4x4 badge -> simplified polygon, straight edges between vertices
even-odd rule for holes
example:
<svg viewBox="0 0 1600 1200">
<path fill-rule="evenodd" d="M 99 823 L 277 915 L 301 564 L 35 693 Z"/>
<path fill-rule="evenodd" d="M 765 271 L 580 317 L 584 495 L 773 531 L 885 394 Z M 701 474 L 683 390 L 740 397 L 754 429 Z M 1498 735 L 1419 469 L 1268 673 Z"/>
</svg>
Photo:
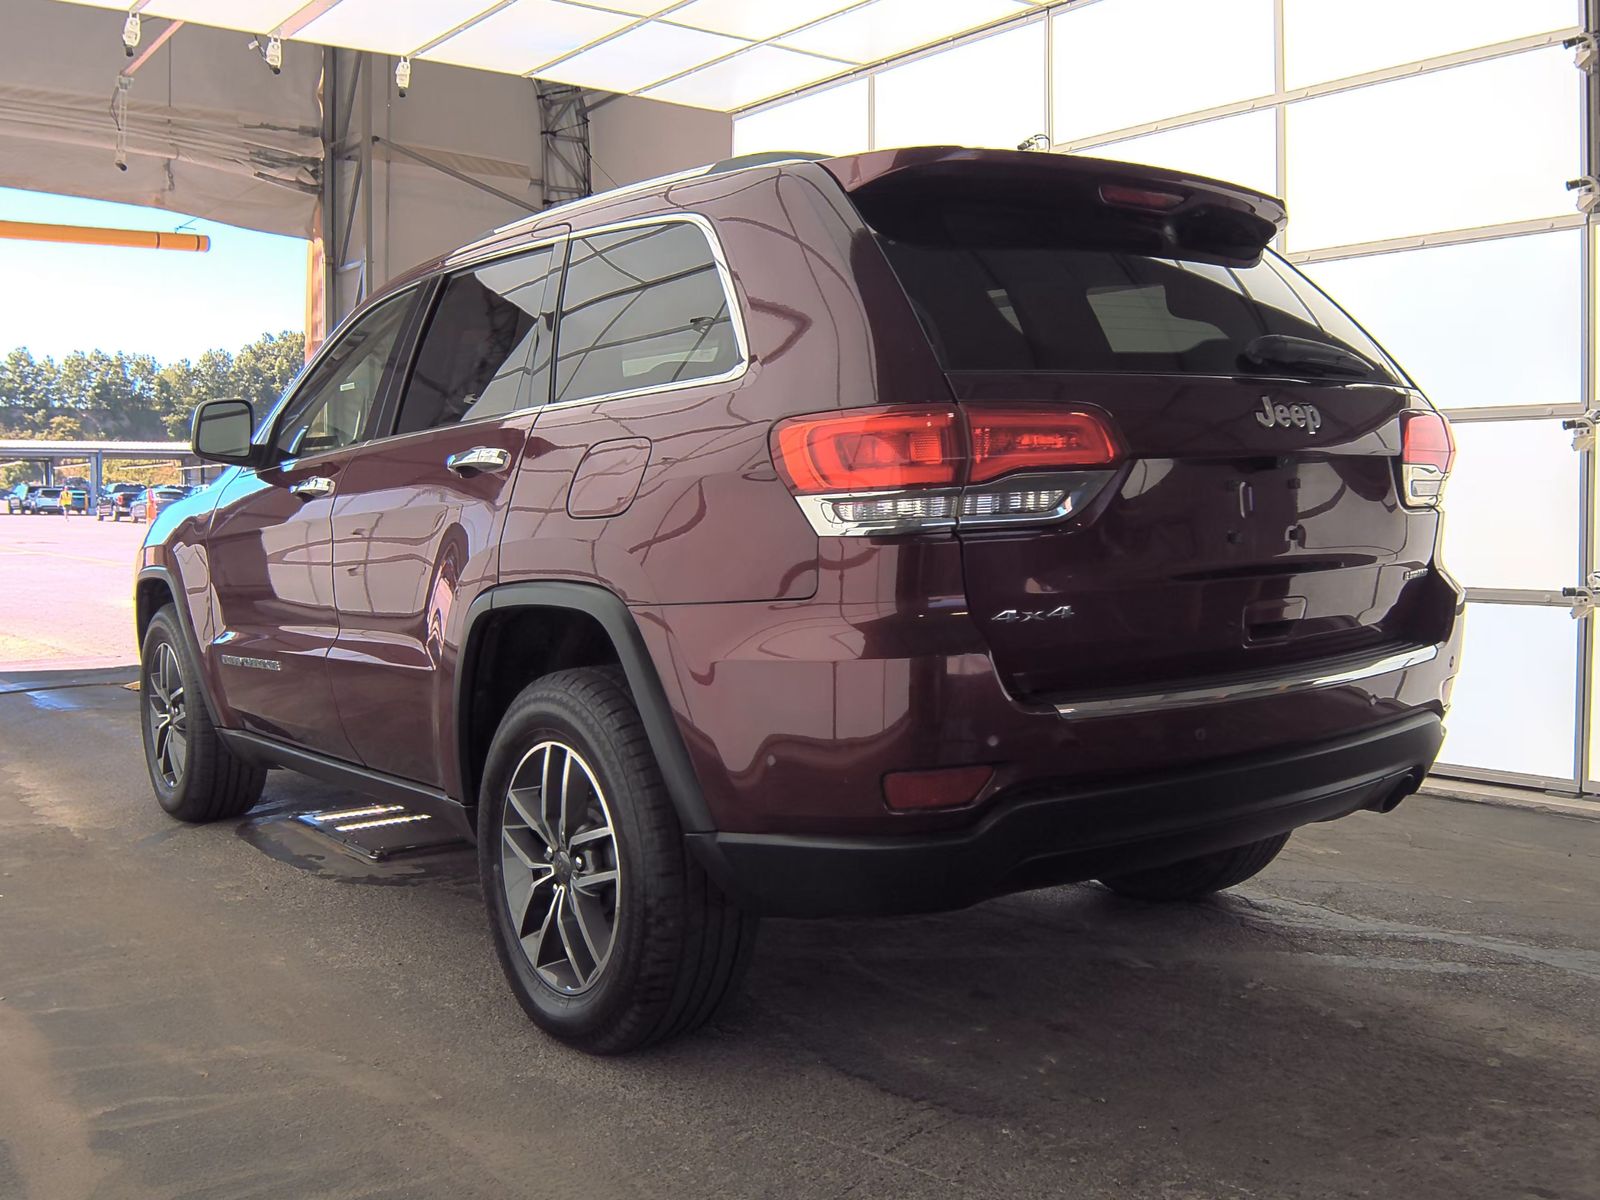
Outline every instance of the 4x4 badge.
<svg viewBox="0 0 1600 1200">
<path fill-rule="evenodd" d="M 1064 619 L 1073 616 L 1073 608 L 1069 605 L 1061 605 L 1049 610 L 1028 610 L 1006 609 L 994 615 L 990 620 L 1007 623 L 1059 619 Z"/>
<path fill-rule="evenodd" d="M 1314 435 L 1323 423 L 1320 411 L 1312 404 L 1290 404 L 1274 403 L 1269 396 L 1261 396 L 1262 409 L 1254 414 L 1254 419 L 1264 427 L 1269 428 L 1276 426 L 1285 428 L 1294 427 L 1305 428 Z"/>
</svg>

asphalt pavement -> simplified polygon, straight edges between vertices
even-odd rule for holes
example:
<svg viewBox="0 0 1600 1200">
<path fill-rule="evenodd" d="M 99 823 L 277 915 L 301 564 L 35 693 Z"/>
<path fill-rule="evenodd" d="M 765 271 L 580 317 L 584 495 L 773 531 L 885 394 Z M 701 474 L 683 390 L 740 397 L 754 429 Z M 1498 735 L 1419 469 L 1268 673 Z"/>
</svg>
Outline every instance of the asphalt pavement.
<svg viewBox="0 0 1600 1200">
<path fill-rule="evenodd" d="M 101 674 L 76 687 L 36 675 L 0 697 L 0 1190 L 5 1200 L 190 1198 L 769 1197 L 1405 1198 L 1582 1200 L 1600 1192 L 1600 820 L 1414 797 L 1391 815 L 1364 814 L 1302 832 L 1267 873 L 1221 900 L 1176 908 L 1123 901 L 1090 884 L 998 900 L 958 914 L 872 922 L 768 922 L 743 996 L 704 1034 L 632 1058 L 591 1060 L 546 1039 L 522 1017 L 493 963 L 470 852 L 463 847 L 373 866 L 325 846 L 288 815 L 353 798 L 302 777 L 275 771 L 262 806 L 245 821 L 190 828 L 167 819 L 150 796 L 137 738 L 136 696 Z"/>
<path fill-rule="evenodd" d="M 138 659 L 133 640 L 133 592 L 136 556 L 148 526 L 127 521 L 98 521 L 93 515 L 9 515 L 0 506 L 0 662 L 5 670 L 88 668 L 128 664 Z"/>
</svg>

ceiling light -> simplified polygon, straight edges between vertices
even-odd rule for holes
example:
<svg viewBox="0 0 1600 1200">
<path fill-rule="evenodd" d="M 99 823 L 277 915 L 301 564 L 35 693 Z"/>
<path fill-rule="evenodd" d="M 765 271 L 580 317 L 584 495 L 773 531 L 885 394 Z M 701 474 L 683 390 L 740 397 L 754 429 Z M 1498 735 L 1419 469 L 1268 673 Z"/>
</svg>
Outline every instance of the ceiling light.
<svg viewBox="0 0 1600 1200">
<path fill-rule="evenodd" d="M 132 57 L 139 43 L 141 34 L 141 18 L 137 12 L 130 12 L 125 20 L 122 38 L 126 57 Z"/>
</svg>

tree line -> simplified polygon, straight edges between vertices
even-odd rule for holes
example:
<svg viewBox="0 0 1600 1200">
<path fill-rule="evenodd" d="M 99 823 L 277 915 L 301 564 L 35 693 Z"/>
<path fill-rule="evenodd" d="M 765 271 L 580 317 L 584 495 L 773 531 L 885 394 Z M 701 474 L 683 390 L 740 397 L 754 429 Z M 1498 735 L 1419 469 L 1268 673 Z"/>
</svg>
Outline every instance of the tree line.
<svg viewBox="0 0 1600 1200">
<path fill-rule="evenodd" d="M 266 333 L 233 354 L 221 349 L 207 350 L 192 361 L 185 359 L 163 365 L 150 355 L 100 351 L 74 352 L 57 361 L 49 357 L 36 358 L 27 348 L 15 348 L 0 361 L 0 438 L 32 439 L 187 440 L 192 411 L 199 401 L 227 396 L 251 400 L 258 413 L 274 402 L 304 364 L 304 335 L 298 332 Z"/>
</svg>

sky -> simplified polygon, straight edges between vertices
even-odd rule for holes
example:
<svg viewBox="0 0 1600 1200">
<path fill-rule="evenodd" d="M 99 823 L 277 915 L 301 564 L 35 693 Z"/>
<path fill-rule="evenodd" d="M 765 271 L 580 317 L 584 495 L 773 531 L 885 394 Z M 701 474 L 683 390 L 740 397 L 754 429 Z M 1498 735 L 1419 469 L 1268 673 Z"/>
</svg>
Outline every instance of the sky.
<svg viewBox="0 0 1600 1200">
<path fill-rule="evenodd" d="M 307 243 L 303 240 L 251 231 L 151 208 L 0 188 L 0 219 L 202 233 L 212 237 L 210 252 L 196 253 L 0 240 L 0 356 L 19 346 L 58 359 L 76 350 L 144 352 L 165 363 L 218 347 L 232 352 L 264 333 L 304 328 Z"/>
</svg>

